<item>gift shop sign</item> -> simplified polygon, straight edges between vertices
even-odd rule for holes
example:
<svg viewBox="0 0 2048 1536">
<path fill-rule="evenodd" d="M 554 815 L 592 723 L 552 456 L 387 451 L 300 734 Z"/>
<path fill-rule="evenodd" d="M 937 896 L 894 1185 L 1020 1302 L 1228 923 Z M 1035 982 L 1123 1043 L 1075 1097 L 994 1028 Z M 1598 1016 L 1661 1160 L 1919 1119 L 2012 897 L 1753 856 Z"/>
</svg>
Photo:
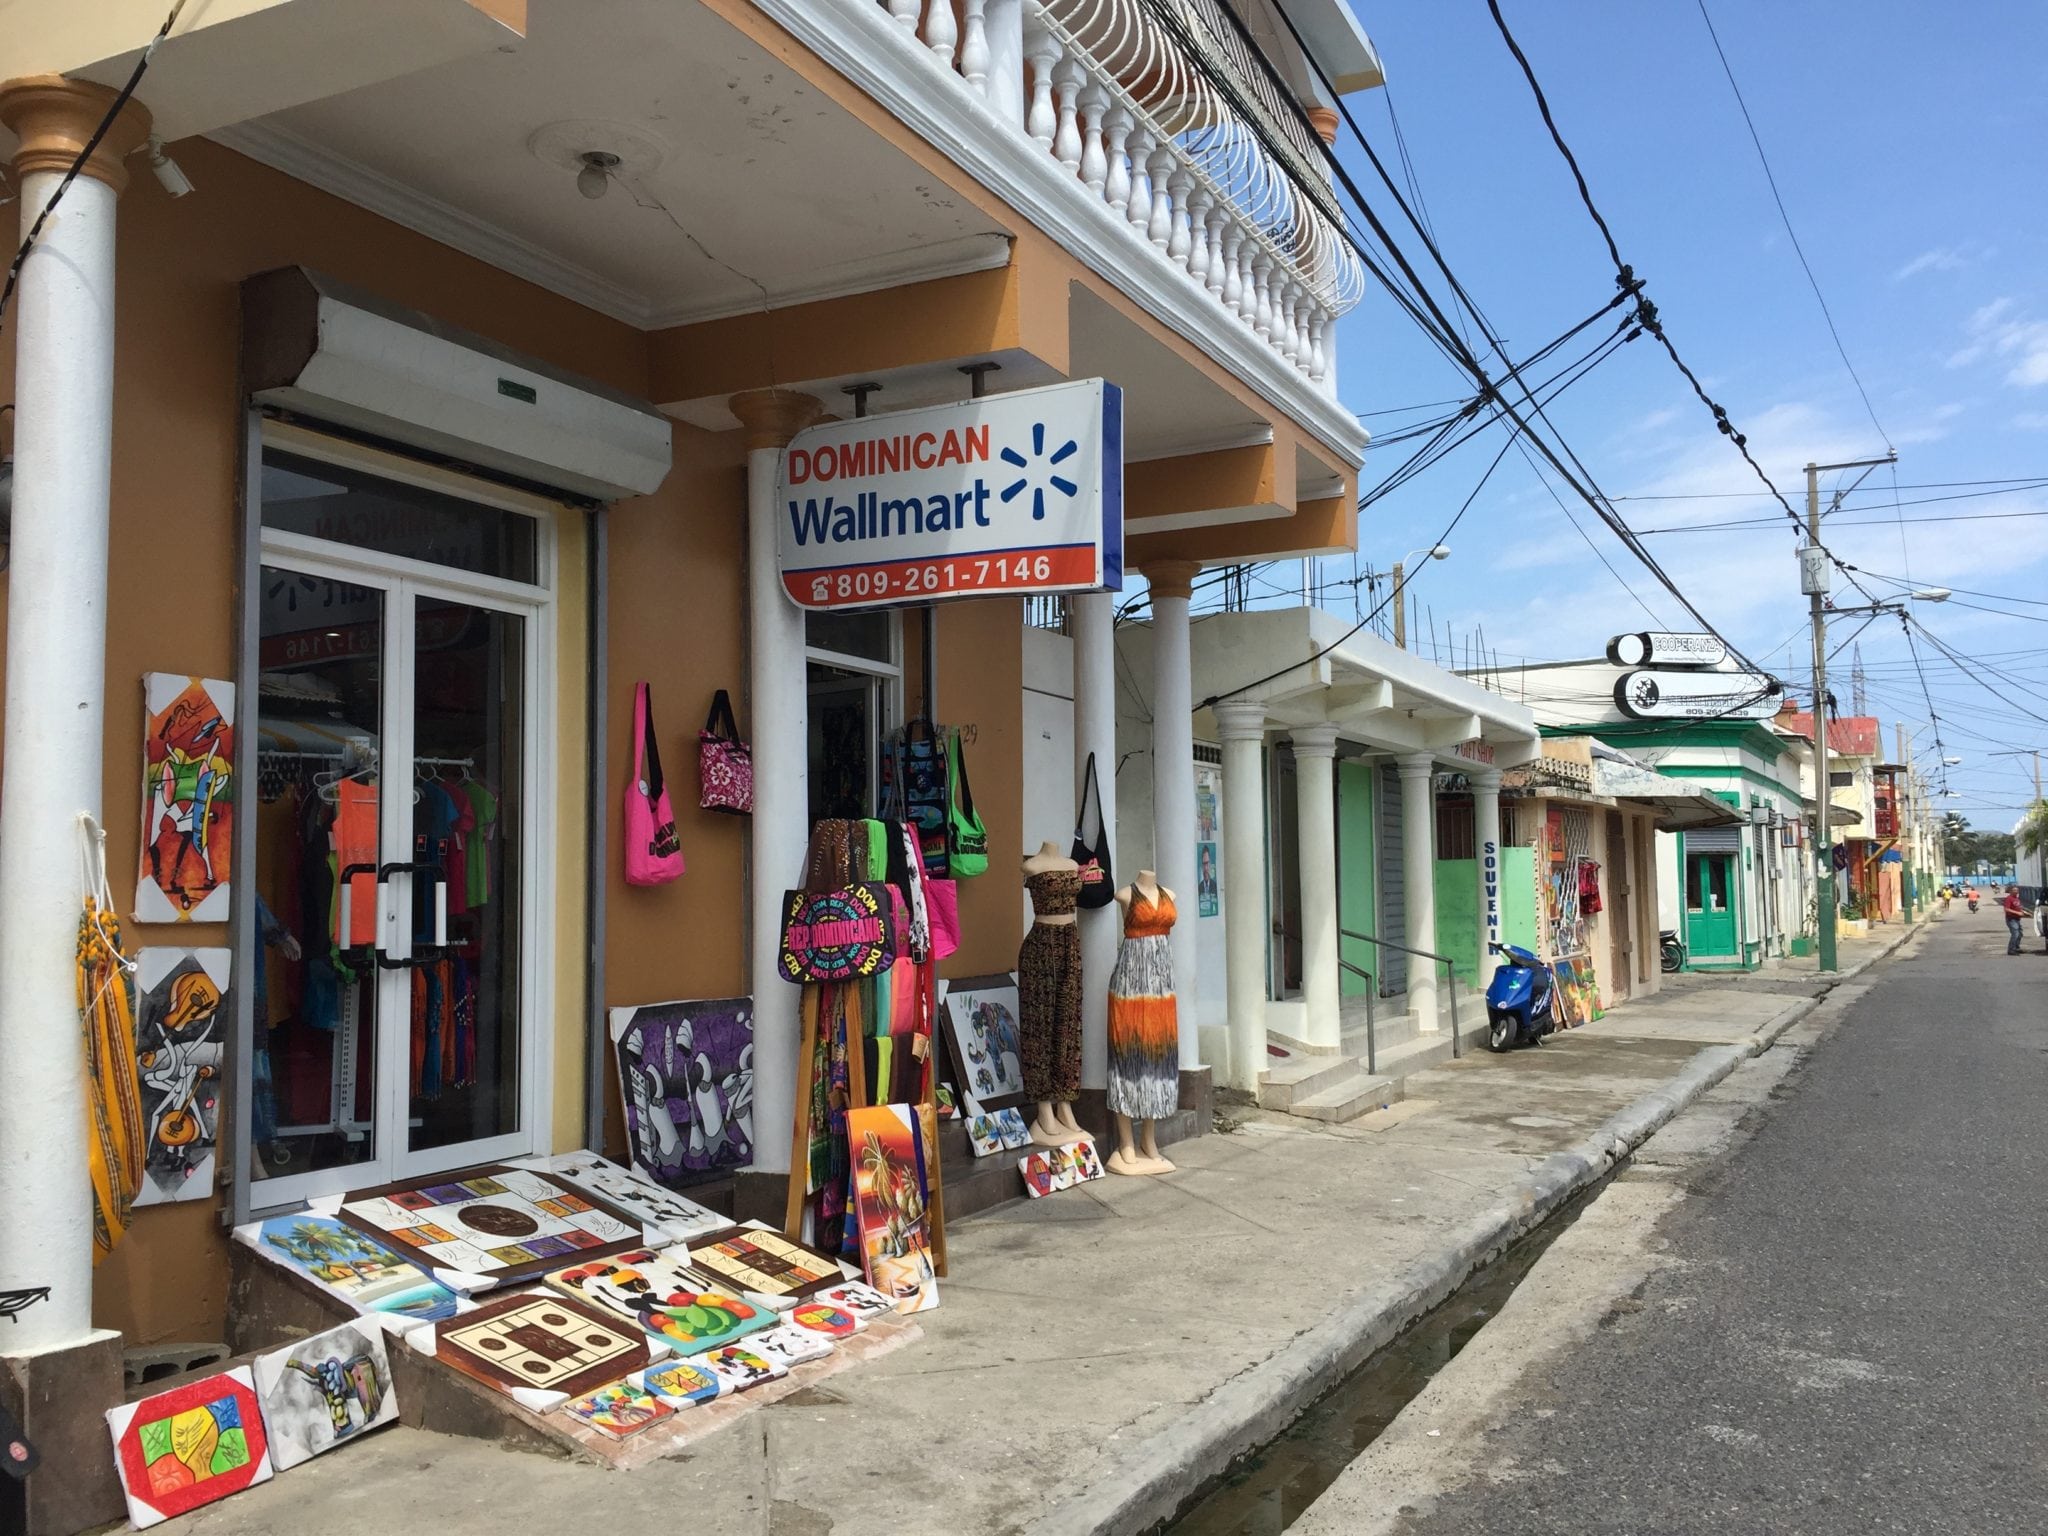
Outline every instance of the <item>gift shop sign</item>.
<svg viewBox="0 0 2048 1536">
<path fill-rule="evenodd" d="M 827 424 L 800 433 L 781 455 L 776 491 L 779 568 L 786 593 L 803 608 L 832 609 L 887 606 L 999 593 L 1118 590 L 1122 583 L 1123 455 L 1121 389 L 1098 378 L 1003 394 L 952 405 Z"/>
</svg>

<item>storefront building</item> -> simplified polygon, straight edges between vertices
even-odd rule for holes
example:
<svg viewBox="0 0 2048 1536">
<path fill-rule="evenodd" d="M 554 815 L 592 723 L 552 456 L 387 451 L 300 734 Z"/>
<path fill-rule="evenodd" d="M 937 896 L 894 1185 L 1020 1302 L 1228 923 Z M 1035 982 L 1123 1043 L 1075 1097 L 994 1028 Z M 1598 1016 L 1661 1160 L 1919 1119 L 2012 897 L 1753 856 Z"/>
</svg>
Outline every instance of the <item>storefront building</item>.
<svg viewBox="0 0 2048 1536">
<path fill-rule="evenodd" d="M 1255 778 L 1266 731 L 1229 706 L 1200 717 L 1185 593 L 1202 564 L 1353 548 L 1363 433 L 1335 397 L 1334 321 L 1361 288 L 1308 180 L 1328 103 L 1259 86 L 1227 109 L 1267 114 L 1294 236 L 1277 240 L 1274 209 L 1241 204 L 1073 7 L 696 1 L 421 0 L 399 35 L 319 0 L 256 0 L 195 17 L 165 42 L 37 239 L 0 341 L 13 421 L 5 800 L 0 802 L 1 1289 L 49 1288 L 9 1330 L 10 1365 L 47 1457 L 97 1469 L 31 1523 L 62 1531 L 108 1517 L 101 1410 L 121 1397 L 124 1352 L 233 1337 L 226 1225 L 353 1188 L 624 1139 L 607 1012 L 678 997 L 752 999 L 749 1069 L 710 1083 L 720 1135 L 702 1151 L 737 1214 L 780 1216 L 798 1081 L 796 992 L 773 974 L 779 923 L 814 818 L 875 813 L 885 738 L 918 715 L 959 728 L 990 839 L 991 872 L 961 885 L 955 978 L 1011 971 L 1028 917 L 1014 861 L 1072 829 L 1081 764 L 1119 758 L 1114 591 L 1069 597 L 1061 635 L 1029 626 L 1018 594 L 805 614 L 778 577 L 781 450 L 809 425 L 1090 378 L 1122 386 L 1123 564 L 1153 588 L 1151 781 L 1119 816 L 1114 769 L 1102 774 L 1104 824 L 1191 827 L 1201 795 L 1196 720 Z M 186 1053 L 215 1144 L 148 1203 L 96 1267 L 75 990 L 83 812 L 98 826 L 129 951 L 174 950 L 226 982 L 219 1034 Z M 142 44 L 129 7 L 19 13 L 0 53 L 0 120 L 12 131 L 25 230 L 108 114 Z M 686 872 L 659 886 L 630 880 L 620 791 L 643 774 L 635 700 L 646 683 Z M 723 689 L 756 765 L 751 818 L 698 809 L 695 735 Z M 1343 90 L 1377 84 L 1377 60 L 1335 0 L 1304 31 Z M 1481 731 L 1472 708 L 1418 724 L 1389 699 L 1390 743 L 1430 763 Z M 1205 1094 L 1192 921 L 1180 937 L 1183 1095 Z M 1083 1112 L 1103 1081 L 1101 985 L 1089 986 Z M 1197 889 L 1197 838 L 1157 838 L 1162 880 Z M 1117 942 L 1111 915 L 1083 921 L 1084 976 L 1104 979 Z M 1040 716 L 1069 718 L 1048 775 Z"/>
</svg>

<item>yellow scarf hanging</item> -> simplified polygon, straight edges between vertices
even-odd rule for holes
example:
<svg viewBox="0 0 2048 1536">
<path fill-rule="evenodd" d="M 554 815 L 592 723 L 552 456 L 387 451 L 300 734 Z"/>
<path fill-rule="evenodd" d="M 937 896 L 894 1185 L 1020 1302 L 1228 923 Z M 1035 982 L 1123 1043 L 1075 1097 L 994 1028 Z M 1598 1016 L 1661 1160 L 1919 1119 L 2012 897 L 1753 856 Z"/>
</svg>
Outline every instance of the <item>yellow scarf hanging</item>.
<svg viewBox="0 0 2048 1536">
<path fill-rule="evenodd" d="M 89 866 L 98 876 L 90 879 L 79 930 L 76 967 L 78 1003 L 85 1047 L 89 1117 L 88 1157 L 94 1194 L 94 1264 L 105 1258 L 123 1234 L 144 1173 L 145 1135 L 137 1071 L 135 1025 L 127 964 L 122 953 L 120 923 L 105 895 L 102 831 L 85 818 Z"/>
</svg>

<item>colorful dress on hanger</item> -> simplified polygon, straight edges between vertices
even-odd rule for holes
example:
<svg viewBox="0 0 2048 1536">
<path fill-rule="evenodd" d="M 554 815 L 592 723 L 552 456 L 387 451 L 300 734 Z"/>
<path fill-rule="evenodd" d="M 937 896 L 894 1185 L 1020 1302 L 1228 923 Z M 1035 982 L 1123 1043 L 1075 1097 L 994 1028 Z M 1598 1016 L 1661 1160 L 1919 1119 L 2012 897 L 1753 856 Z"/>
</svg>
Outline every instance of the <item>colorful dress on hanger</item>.
<svg viewBox="0 0 2048 1536">
<path fill-rule="evenodd" d="M 1051 924 L 1035 921 L 1022 943 L 1019 956 L 1021 1063 L 1026 1093 L 1034 1101 L 1072 1102 L 1079 1096 L 1080 1079 L 1082 988 L 1080 935 L 1077 923 Z M 1046 870 L 1026 880 L 1037 918 L 1074 913 L 1082 884 L 1079 869 Z"/>
<path fill-rule="evenodd" d="M 1156 903 L 1134 887 L 1125 918 L 1124 935 L 1109 985 L 1107 1101 L 1111 1112 L 1147 1121 L 1164 1118 L 1179 1109 L 1179 1045 L 1170 934 L 1178 917 L 1172 896 L 1162 889 Z"/>
</svg>

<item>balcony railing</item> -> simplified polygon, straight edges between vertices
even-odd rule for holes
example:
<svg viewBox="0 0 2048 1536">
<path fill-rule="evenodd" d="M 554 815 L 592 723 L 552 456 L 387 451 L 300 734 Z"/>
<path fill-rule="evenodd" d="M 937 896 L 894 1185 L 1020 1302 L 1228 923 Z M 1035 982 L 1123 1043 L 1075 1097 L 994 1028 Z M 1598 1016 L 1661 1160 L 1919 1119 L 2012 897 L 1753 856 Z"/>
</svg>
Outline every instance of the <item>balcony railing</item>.
<svg viewBox="0 0 2048 1536">
<path fill-rule="evenodd" d="M 946 0 L 875 0 L 901 25 L 907 44 L 927 50 L 967 90 L 989 102 L 1022 101 L 1022 132 L 1240 324 L 1250 328 L 1304 375 L 1334 394 L 1334 323 L 1363 296 L 1363 269 L 1340 233 L 1341 214 L 1320 171 L 1321 148 L 1217 0 L 1021 0 L 1021 55 L 990 23 L 1015 25 L 1019 7 L 1005 0 Z M 998 78 L 1006 68 L 1022 74 L 1015 82 Z"/>
</svg>

